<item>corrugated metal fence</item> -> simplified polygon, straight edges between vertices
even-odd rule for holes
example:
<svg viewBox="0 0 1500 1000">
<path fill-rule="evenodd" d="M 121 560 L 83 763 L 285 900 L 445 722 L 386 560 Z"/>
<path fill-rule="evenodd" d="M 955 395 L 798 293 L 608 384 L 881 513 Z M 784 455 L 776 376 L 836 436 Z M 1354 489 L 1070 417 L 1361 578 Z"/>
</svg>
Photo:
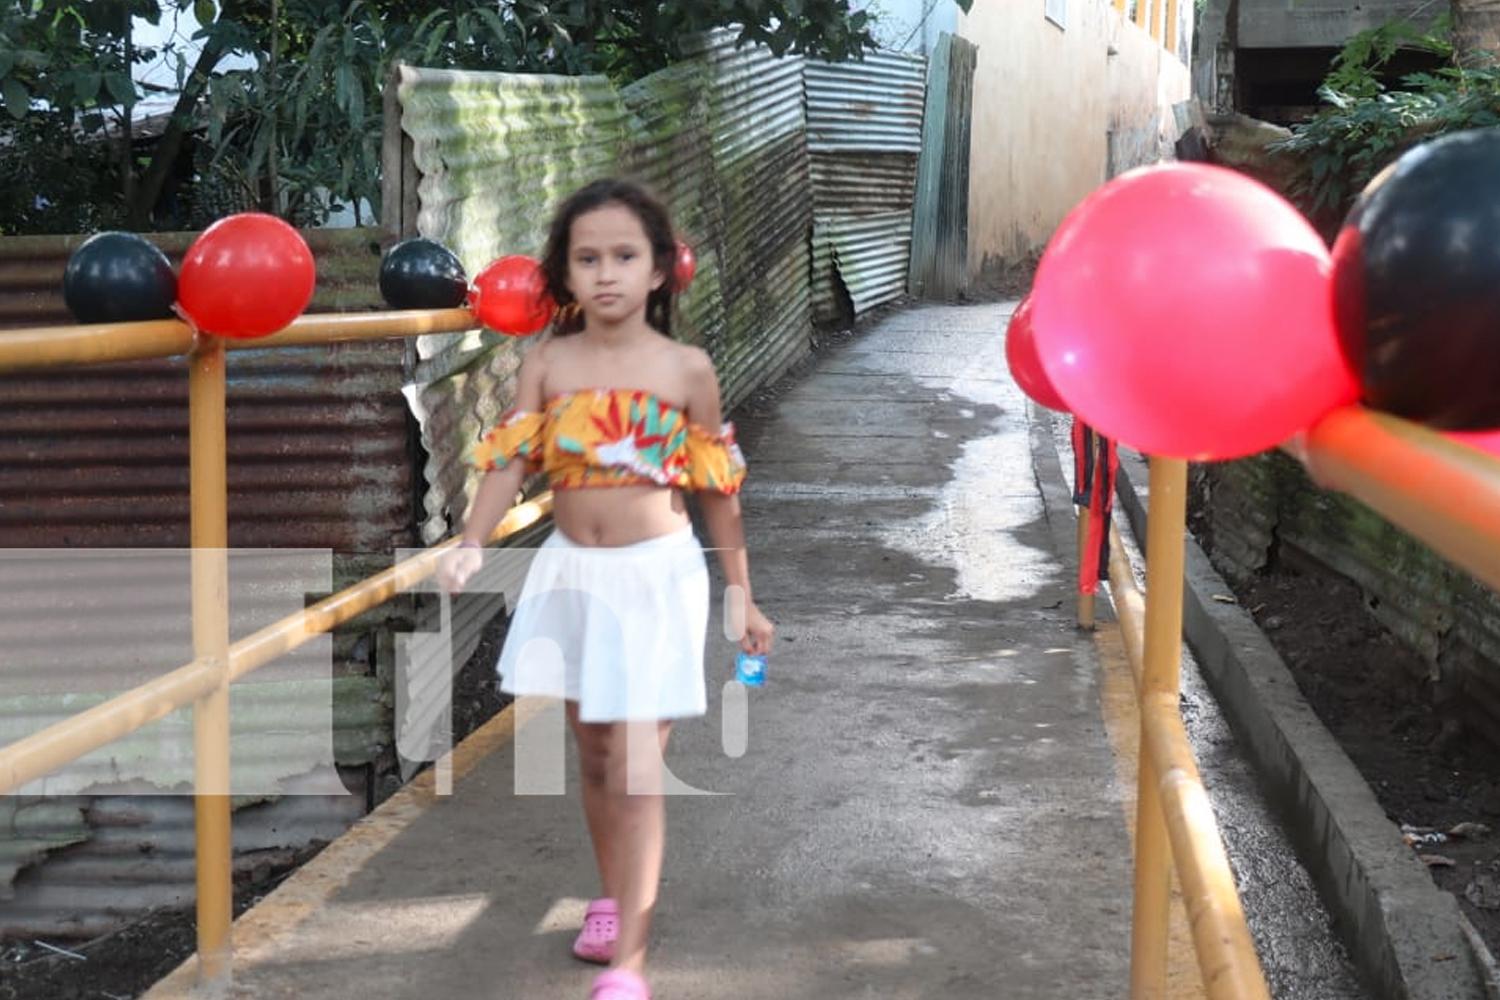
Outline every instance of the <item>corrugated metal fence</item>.
<svg viewBox="0 0 1500 1000">
<path fill-rule="evenodd" d="M 1316 488 L 1301 464 L 1281 452 L 1274 451 L 1233 462 L 1215 463 L 1202 472 L 1211 489 L 1210 520 L 1214 564 L 1228 577 L 1244 581 L 1262 569 L 1271 560 L 1311 563 L 1358 586 L 1374 616 L 1417 655 L 1424 673 L 1410 679 L 1432 688 L 1434 700 L 1448 701 L 1470 729 L 1500 751 L 1500 670 L 1500 594 L 1358 500 L 1344 494 Z"/>
<path fill-rule="evenodd" d="M 110 601 L 84 612 L 44 590 L 26 562 L 28 549 L 39 567 L 55 566 L 49 550 L 184 550 L 189 541 L 187 363 L 175 359 L 69 368 L 0 378 L 0 604 L 0 744 L 34 731 L 59 714 L 79 711 L 81 692 L 116 690 L 125 668 L 171 669 L 192 657 L 156 654 L 166 637 L 141 629 L 187 618 L 185 592 L 174 609 Z M 234 351 L 229 359 L 230 539 L 236 549 L 325 550 L 334 555 L 330 579 L 308 583 L 307 593 L 328 592 L 389 563 L 392 548 L 413 543 L 413 425 L 401 396 L 406 345 L 394 341 Z M 150 756 L 133 758 L 124 744 L 111 752 L 110 779 L 90 785 L 94 794 L 0 797 L 0 934 L 93 936 L 155 907 L 188 905 L 194 894 L 192 798 L 139 793 L 176 784 Z M 372 675 L 373 656 L 357 649 L 390 625 L 391 608 L 340 635 L 331 678 L 325 666 L 316 692 L 304 683 L 260 686 L 250 698 L 288 722 L 310 712 L 330 713 L 335 752 L 353 794 L 282 797 L 237 813 L 234 837 L 246 870 L 335 836 L 368 809 L 363 766 L 392 755 L 388 680 Z M 62 296 L 62 274 L 82 235 L 0 238 L 0 329 L 71 324 Z M 310 312 L 344 312 L 380 306 L 375 286 L 383 236 L 377 229 L 306 232 L 319 275 Z M 159 593 L 135 559 L 135 570 L 110 584 L 124 598 Z M 177 266 L 197 232 L 147 235 Z M 236 751 L 241 768 L 282 750 L 265 744 Z M 83 655 L 61 678 L 54 659 L 61 642 Z M 65 639 L 60 631 L 76 614 L 88 629 Z M 175 716 L 151 728 L 159 734 L 183 723 Z M 279 617 L 266 612 L 255 628 Z M 69 600 L 87 599 L 72 586 Z M 264 610 L 248 600 L 241 611 Z"/>
<path fill-rule="evenodd" d="M 970 129 L 977 47 L 966 40 L 944 34 L 933 54 L 926 93 L 925 136 L 921 152 L 909 276 L 910 291 L 914 296 L 951 297 L 967 290 L 968 220 L 968 197 L 970 158 Z"/>
<path fill-rule="evenodd" d="M 618 90 L 599 77 L 570 78 L 440 72 L 404 67 L 398 83 L 403 130 L 409 135 L 419 183 L 418 232 L 453 247 L 472 273 L 503 253 L 539 253 L 551 207 L 574 188 L 605 173 L 627 172 L 651 184 L 672 206 L 676 221 L 698 256 L 697 276 L 681 302 L 687 333 L 715 357 L 726 405 L 732 407 L 778 376 L 809 350 L 814 321 L 853 317 L 904 295 L 918 152 L 921 148 L 925 59 L 877 52 L 858 64 L 832 65 L 772 56 L 760 47 L 737 48 L 728 32 L 701 38 L 689 61 Z M 475 485 L 460 462 L 470 443 L 510 405 L 520 344 L 475 332 L 423 343 L 421 368 L 410 395 L 428 454 L 423 538 L 436 542 L 459 524 Z"/>
<path fill-rule="evenodd" d="M 860 64 L 807 63 L 808 137 L 814 198 L 813 285 L 816 318 L 823 323 L 852 318 L 905 294 L 912 235 L 912 217 L 919 154 L 922 146 L 925 59 L 901 54 L 871 54 Z"/>
</svg>

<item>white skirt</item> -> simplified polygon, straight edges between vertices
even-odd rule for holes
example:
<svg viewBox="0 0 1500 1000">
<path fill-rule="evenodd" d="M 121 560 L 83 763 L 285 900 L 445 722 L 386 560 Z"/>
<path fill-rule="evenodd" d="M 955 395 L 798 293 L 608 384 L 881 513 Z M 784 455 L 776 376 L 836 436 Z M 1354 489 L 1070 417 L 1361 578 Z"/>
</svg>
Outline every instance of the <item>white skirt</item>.
<svg viewBox="0 0 1500 1000">
<path fill-rule="evenodd" d="M 655 720 L 704 715 L 707 710 L 703 663 L 709 606 L 709 579 L 703 549 L 690 526 L 670 534 L 622 547 L 582 547 L 556 529 L 536 552 L 517 603 L 498 664 L 502 690 L 515 696 L 540 695 L 577 701 L 582 721 L 597 722 Z"/>
</svg>

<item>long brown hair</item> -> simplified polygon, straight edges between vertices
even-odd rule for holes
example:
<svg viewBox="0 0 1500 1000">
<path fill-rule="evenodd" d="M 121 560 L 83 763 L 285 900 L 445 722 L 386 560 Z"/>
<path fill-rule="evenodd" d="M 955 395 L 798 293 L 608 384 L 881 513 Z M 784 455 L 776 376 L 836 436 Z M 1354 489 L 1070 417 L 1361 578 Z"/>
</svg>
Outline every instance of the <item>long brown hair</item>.
<svg viewBox="0 0 1500 1000">
<path fill-rule="evenodd" d="M 648 324 L 670 338 L 675 287 L 674 266 L 677 250 L 676 239 L 669 212 L 663 202 L 641 184 L 630 179 L 611 177 L 593 181 L 574 193 L 560 205 L 552 221 L 541 264 L 548 291 L 559 307 L 551 332 L 556 335 L 576 333 L 584 328 L 584 319 L 574 297 L 567 287 L 571 226 L 579 216 L 608 205 L 619 205 L 628 209 L 638 218 L 652 248 L 653 265 L 666 279 L 648 295 L 645 319 Z"/>
</svg>

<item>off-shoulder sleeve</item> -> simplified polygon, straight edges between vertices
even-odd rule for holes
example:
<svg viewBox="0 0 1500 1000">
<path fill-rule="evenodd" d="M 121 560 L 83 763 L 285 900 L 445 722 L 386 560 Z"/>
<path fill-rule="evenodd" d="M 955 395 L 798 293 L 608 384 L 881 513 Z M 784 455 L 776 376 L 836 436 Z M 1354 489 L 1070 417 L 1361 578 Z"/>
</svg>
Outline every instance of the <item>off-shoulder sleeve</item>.
<svg viewBox="0 0 1500 1000">
<path fill-rule="evenodd" d="M 686 441 L 688 489 L 713 492 L 729 495 L 738 493 L 747 471 L 742 452 L 738 445 L 732 423 L 725 422 L 717 435 L 696 424 L 690 424 Z"/>
<path fill-rule="evenodd" d="M 474 445 L 468 457 L 468 464 L 481 471 L 495 471 L 517 458 L 525 462 L 528 472 L 535 472 L 540 468 L 542 453 L 542 430 L 545 422 L 544 414 L 512 409 L 504 415 L 497 424 Z"/>
</svg>

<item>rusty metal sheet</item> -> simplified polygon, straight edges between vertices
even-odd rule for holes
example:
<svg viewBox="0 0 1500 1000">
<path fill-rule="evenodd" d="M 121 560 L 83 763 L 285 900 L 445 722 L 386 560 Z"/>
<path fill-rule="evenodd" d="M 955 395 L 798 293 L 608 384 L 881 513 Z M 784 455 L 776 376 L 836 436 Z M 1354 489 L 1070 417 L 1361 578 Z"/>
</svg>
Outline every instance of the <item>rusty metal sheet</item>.
<svg viewBox="0 0 1500 1000">
<path fill-rule="evenodd" d="M 192 710 L 183 708 L 0 799 L 0 898 L 0 935 L 16 933 L 88 937 L 111 930 L 158 906 L 184 906 L 193 896 Z M 192 559 L 186 550 L 113 549 L 109 550 L 4 550 L 0 555 L 0 743 L 7 745 L 192 659 L 192 637 L 188 612 Z M 311 840 L 330 840 L 366 811 L 366 767 L 390 746 L 389 697 L 381 679 L 350 673 L 351 664 L 335 664 L 334 642 L 316 639 L 236 684 L 231 699 L 232 790 L 236 796 L 235 864 L 246 867 L 302 849 Z M 240 638 L 302 609 L 307 596 L 330 588 L 336 569 L 326 550 L 262 552 L 233 551 L 229 558 L 230 637 Z"/>
<path fill-rule="evenodd" d="M 231 545 L 243 547 L 325 547 L 349 554 L 383 553 L 413 537 L 412 430 L 402 393 L 407 348 L 403 341 L 390 341 L 230 352 L 228 364 L 228 412 Z M 187 373 L 185 360 L 177 358 L 0 376 L 0 531 L 0 548 L 66 546 L 178 546 L 187 544 Z M 62 275 L 69 256 L 84 236 L 0 238 L 0 322 L 10 327 L 71 324 L 62 299 Z M 309 312 L 381 308 L 376 285 L 382 246 L 389 242 L 379 230 L 305 231 L 317 263 L 318 282 Z M 177 265 L 197 233 L 148 235 Z"/>
<path fill-rule="evenodd" d="M 912 243 L 912 214 L 923 131 L 926 61 L 924 57 L 891 53 L 873 53 L 857 64 L 808 63 L 806 76 L 808 141 L 814 209 L 812 237 L 812 298 L 815 318 L 822 323 L 855 318 L 906 293 Z"/>
<path fill-rule="evenodd" d="M 864 151 L 879 152 L 903 152 L 914 156 L 920 152 L 925 92 L 926 59 L 920 55 L 873 51 L 857 63 L 806 62 L 807 142 L 812 153 Z"/>
<path fill-rule="evenodd" d="M 195 895 L 193 798 L 176 796 L 105 796 L 36 800 L 0 799 L 0 822 L 25 833 L 0 843 L 0 937 L 39 937 L 49 940 L 85 940 L 115 931 L 159 908 L 190 908 Z M 365 813 L 366 790 L 355 782 L 349 795 L 331 798 L 294 796 L 237 810 L 232 820 L 236 871 L 252 878 L 255 870 L 283 865 L 306 852 L 307 845 L 334 839 Z M 45 878 L 10 879 L 13 873 L 52 849 L 73 842 L 66 852 L 47 861 Z"/>
</svg>

